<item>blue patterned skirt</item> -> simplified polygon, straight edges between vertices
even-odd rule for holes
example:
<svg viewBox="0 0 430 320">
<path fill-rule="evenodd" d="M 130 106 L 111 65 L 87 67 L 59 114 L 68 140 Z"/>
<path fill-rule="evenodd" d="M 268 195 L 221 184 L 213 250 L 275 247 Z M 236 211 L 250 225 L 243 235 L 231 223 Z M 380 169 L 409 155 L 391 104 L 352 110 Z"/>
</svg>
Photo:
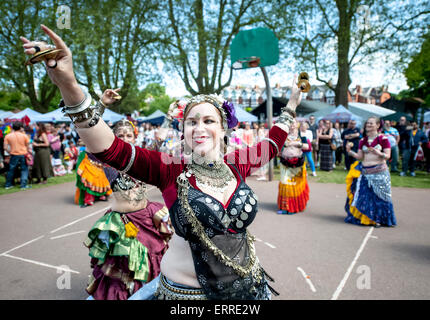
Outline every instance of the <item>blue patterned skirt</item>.
<svg viewBox="0 0 430 320">
<path fill-rule="evenodd" d="M 391 181 L 389 171 L 385 164 L 367 167 L 363 167 L 361 163 L 356 162 L 352 165 L 347 177 L 347 200 L 345 206 L 347 216 L 344 222 L 360 225 L 374 225 L 377 223 L 384 226 L 394 226 L 397 224 L 394 212 L 391 195 Z"/>
</svg>

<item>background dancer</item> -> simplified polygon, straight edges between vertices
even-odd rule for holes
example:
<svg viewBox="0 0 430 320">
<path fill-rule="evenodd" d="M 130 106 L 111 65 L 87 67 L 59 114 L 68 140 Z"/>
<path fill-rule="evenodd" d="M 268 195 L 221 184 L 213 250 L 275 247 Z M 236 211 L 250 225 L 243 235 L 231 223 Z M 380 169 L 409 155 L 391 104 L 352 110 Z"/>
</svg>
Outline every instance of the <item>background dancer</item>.
<svg viewBox="0 0 430 320">
<path fill-rule="evenodd" d="M 295 116 L 295 110 L 301 99 L 301 93 L 295 81 L 289 101 L 265 140 L 252 147 L 225 156 L 227 133 L 238 123 L 233 105 L 218 95 L 199 95 L 188 100 L 184 110 L 184 118 L 181 124 L 184 144 L 184 159 L 177 159 L 165 154 L 136 147 L 116 137 L 101 117 L 103 109 L 100 103 L 94 104 L 90 96 L 79 87 L 74 74 L 71 52 L 58 35 L 43 25 L 43 30 L 53 41 L 56 47 L 63 50 L 55 59 L 46 61 L 49 78 L 59 87 L 65 106 L 64 110 L 73 120 L 78 132 L 90 151 L 100 160 L 140 181 L 157 186 L 161 191 L 172 220 L 175 232 L 169 244 L 169 249 L 163 257 L 161 264 L 161 275 L 147 285 L 152 288 L 154 284 L 158 288 L 154 295 L 159 299 L 270 299 L 270 291 L 277 293 L 267 285 L 270 278 L 261 266 L 255 252 L 254 238 L 247 229 L 257 213 L 257 197 L 245 182 L 245 178 L 251 174 L 251 169 L 257 169 L 276 156 L 283 145 Z M 40 46 L 42 51 L 47 45 L 22 38 L 26 54 L 35 54 L 35 46 Z"/>
<path fill-rule="evenodd" d="M 391 195 L 391 180 L 389 170 L 386 161 L 390 158 L 391 148 L 388 139 L 385 135 L 377 133 L 381 122 L 375 117 L 370 117 L 364 125 L 366 136 L 359 141 L 358 153 L 351 151 L 352 146 L 349 142 L 346 146 L 346 150 L 350 156 L 360 161 L 352 164 L 349 172 L 346 178 L 347 188 L 347 197 L 345 208 L 347 215 L 344 222 L 355 224 L 373 226 L 377 227 L 384 226 L 388 226 L 392 227 L 396 225 L 396 219 L 394 213 Z"/>
<path fill-rule="evenodd" d="M 282 150 L 280 170 L 280 180 L 278 190 L 278 201 L 279 214 L 294 214 L 305 210 L 307 202 L 309 199 L 309 188 L 306 177 L 307 175 L 305 157 L 302 150 L 309 150 L 311 147 L 311 142 L 307 138 L 305 143 L 303 143 L 297 128 L 300 124 L 296 121 L 291 124 L 289 134 Z"/>
<path fill-rule="evenodd" d="M 109 181 L 107 179 L 103 169 L 103 165 L 99 160 L 86 150 L 84 145 L 83 148 L 79 154 L 76 166 L 76 182 L 75 203 L 80 205 L 82 207 L 92 206 L 96 200 L 107 201 L 109 196 L 112 192 Z"/>
<path fill-rule="evenodd" d="M 168 248 L 168 242 L 173 234 L 167 208 L 162 203 L 147 201 L 146 184 L 136 180 L 110 167 L 105 167 L 106 174 L 112 186 L 114 201 L 110 210 L 94 224 L 84 243 L 89 249 L 93 271 L 86 291 L 96 300 L 126 300 L 146 283 L 157 277 L 160 271 L 160 263 L 163 255 Z M 129 120 L 122 120 L 115 125 L 114 130 L 115 135 L 126 142 L 134 144 L 137 134 L 134 126 Z M 113 102 L 111 97 L 113 90 L 108 89 L 102 97 L 102 101 L 107 105 Z"/>
</svg>

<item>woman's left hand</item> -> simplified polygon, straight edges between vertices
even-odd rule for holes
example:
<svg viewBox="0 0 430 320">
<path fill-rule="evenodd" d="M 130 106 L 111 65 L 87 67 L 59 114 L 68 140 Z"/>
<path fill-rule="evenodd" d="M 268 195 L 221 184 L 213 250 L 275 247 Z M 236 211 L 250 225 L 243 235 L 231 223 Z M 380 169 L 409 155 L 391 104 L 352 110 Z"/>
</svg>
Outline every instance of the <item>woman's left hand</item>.
<svg viewBox="0 0 430 320">
<path fill-rule="evenodd" d="M 106 89 L 103 94 L 101 98 L 101 102 L 106 105 L 108 105 L 113 103 L 116 101 L 118 101 L 113 97 L 119 96 L 119 94 L 117 92 L 121 89 L 119 88 L 115 89 Z"/>
<path fill-rule="evenodd" d="M 290 98 L 287 105 L 287 108 L 289 108 L 295 111 L 297 107 L 300 103 L 302 98 L 302 92 L 301 90 L 296 83 L 297 75 L 295 75 L 293 79 Z"/>
</svg>

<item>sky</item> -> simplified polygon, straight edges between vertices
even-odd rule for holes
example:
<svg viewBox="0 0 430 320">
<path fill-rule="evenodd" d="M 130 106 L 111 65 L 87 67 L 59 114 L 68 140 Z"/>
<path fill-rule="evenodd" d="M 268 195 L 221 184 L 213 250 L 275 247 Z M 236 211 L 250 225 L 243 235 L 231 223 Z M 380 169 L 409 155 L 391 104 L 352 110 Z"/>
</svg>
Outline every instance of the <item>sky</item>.
<svg viewBox="0 0 430 320">
<path fill-rule="evenodd" d="M 350 88 L 355 88 L 357 84 L 366 87 L 378 87 L 384 85 L 388 85 L 388 91 L 391 93 L 397 93 L 408 88 L 404 75 L 400 73 L 394 73 L 394 71 L 387 71 L 386 66 L 382 63 L 375 62 L 370 65 L 363 65 L 356 67 L 351 73 L 352 82 Z M 265 87 L 264 79 L 261 70 L 258 68 L 243 70 L 234 70 L 231 86 L 241 85 L 242 86 L 253 86 L 256 84 L 261 87 Z M 164 76 L 164 84 L 166 87 L 166 92 L 169 96 L 178 98 L 189 94 L 179 76 L 170 74 Z M 285 72 L 275 66 L 266 67 L 269 77 L 269 81 L 272 88 L 278 83 L 282 86 L 290 86 L 294 75 L 292 72 Z M 322 85 L 322 83 L 316 80 L 312 74 L 312 70 L 295 70 L 297 74 L 303 71 L 309 72 L 311 85 Z"/>
</svg>

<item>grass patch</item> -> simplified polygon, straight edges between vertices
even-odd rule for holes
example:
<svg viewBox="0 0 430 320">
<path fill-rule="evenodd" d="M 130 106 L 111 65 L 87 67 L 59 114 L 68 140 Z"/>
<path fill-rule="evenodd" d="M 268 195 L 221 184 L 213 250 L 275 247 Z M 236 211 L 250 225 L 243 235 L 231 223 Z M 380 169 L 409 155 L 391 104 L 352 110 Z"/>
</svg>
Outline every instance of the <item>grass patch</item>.
<svg viewBox="0 0 430 320">
<path fill-rule="evenodd" d="M 49 186 L 66 183 L 69 182 L 75 182 L 76 180 L 76 174 L 74 171 L 74 173 L 63 175 L 65 176 L 60 176 L 48 178 L 47 183 L 45 184 L 33 184 L 31 185 L 31 189 L 38 189 L 43 188 Z M 0 195 L 13 193 L 16 192 L 24 192 L 27 190 L 21 190 L 19 184 L 14 186 L 13 188 L 6 190 L 5 187 L 6 180 L 5 175 L 0 175 Z"/>
<path fill-rule="evenodd" d="M 406 176 L 402 177 L 397 173 L 391 173 L 391 183 L 392 187 L 424 188 L 430 188 L 430 174 L 423 171 L 416 171 L 416 177 Z M 316 177 L 312 176 L 309 168 L 308 170 L 308 181 L 320 183 L 327 183 L 346 184 L 345 180 L 347 173 L 343 165 L 338 166 L 330 172 L 319 170 L 316 171 L 317 175 Z M 280 169 L 275 167 L 274 172 L 274 180 L 280 180 Z"/>
</svg>

